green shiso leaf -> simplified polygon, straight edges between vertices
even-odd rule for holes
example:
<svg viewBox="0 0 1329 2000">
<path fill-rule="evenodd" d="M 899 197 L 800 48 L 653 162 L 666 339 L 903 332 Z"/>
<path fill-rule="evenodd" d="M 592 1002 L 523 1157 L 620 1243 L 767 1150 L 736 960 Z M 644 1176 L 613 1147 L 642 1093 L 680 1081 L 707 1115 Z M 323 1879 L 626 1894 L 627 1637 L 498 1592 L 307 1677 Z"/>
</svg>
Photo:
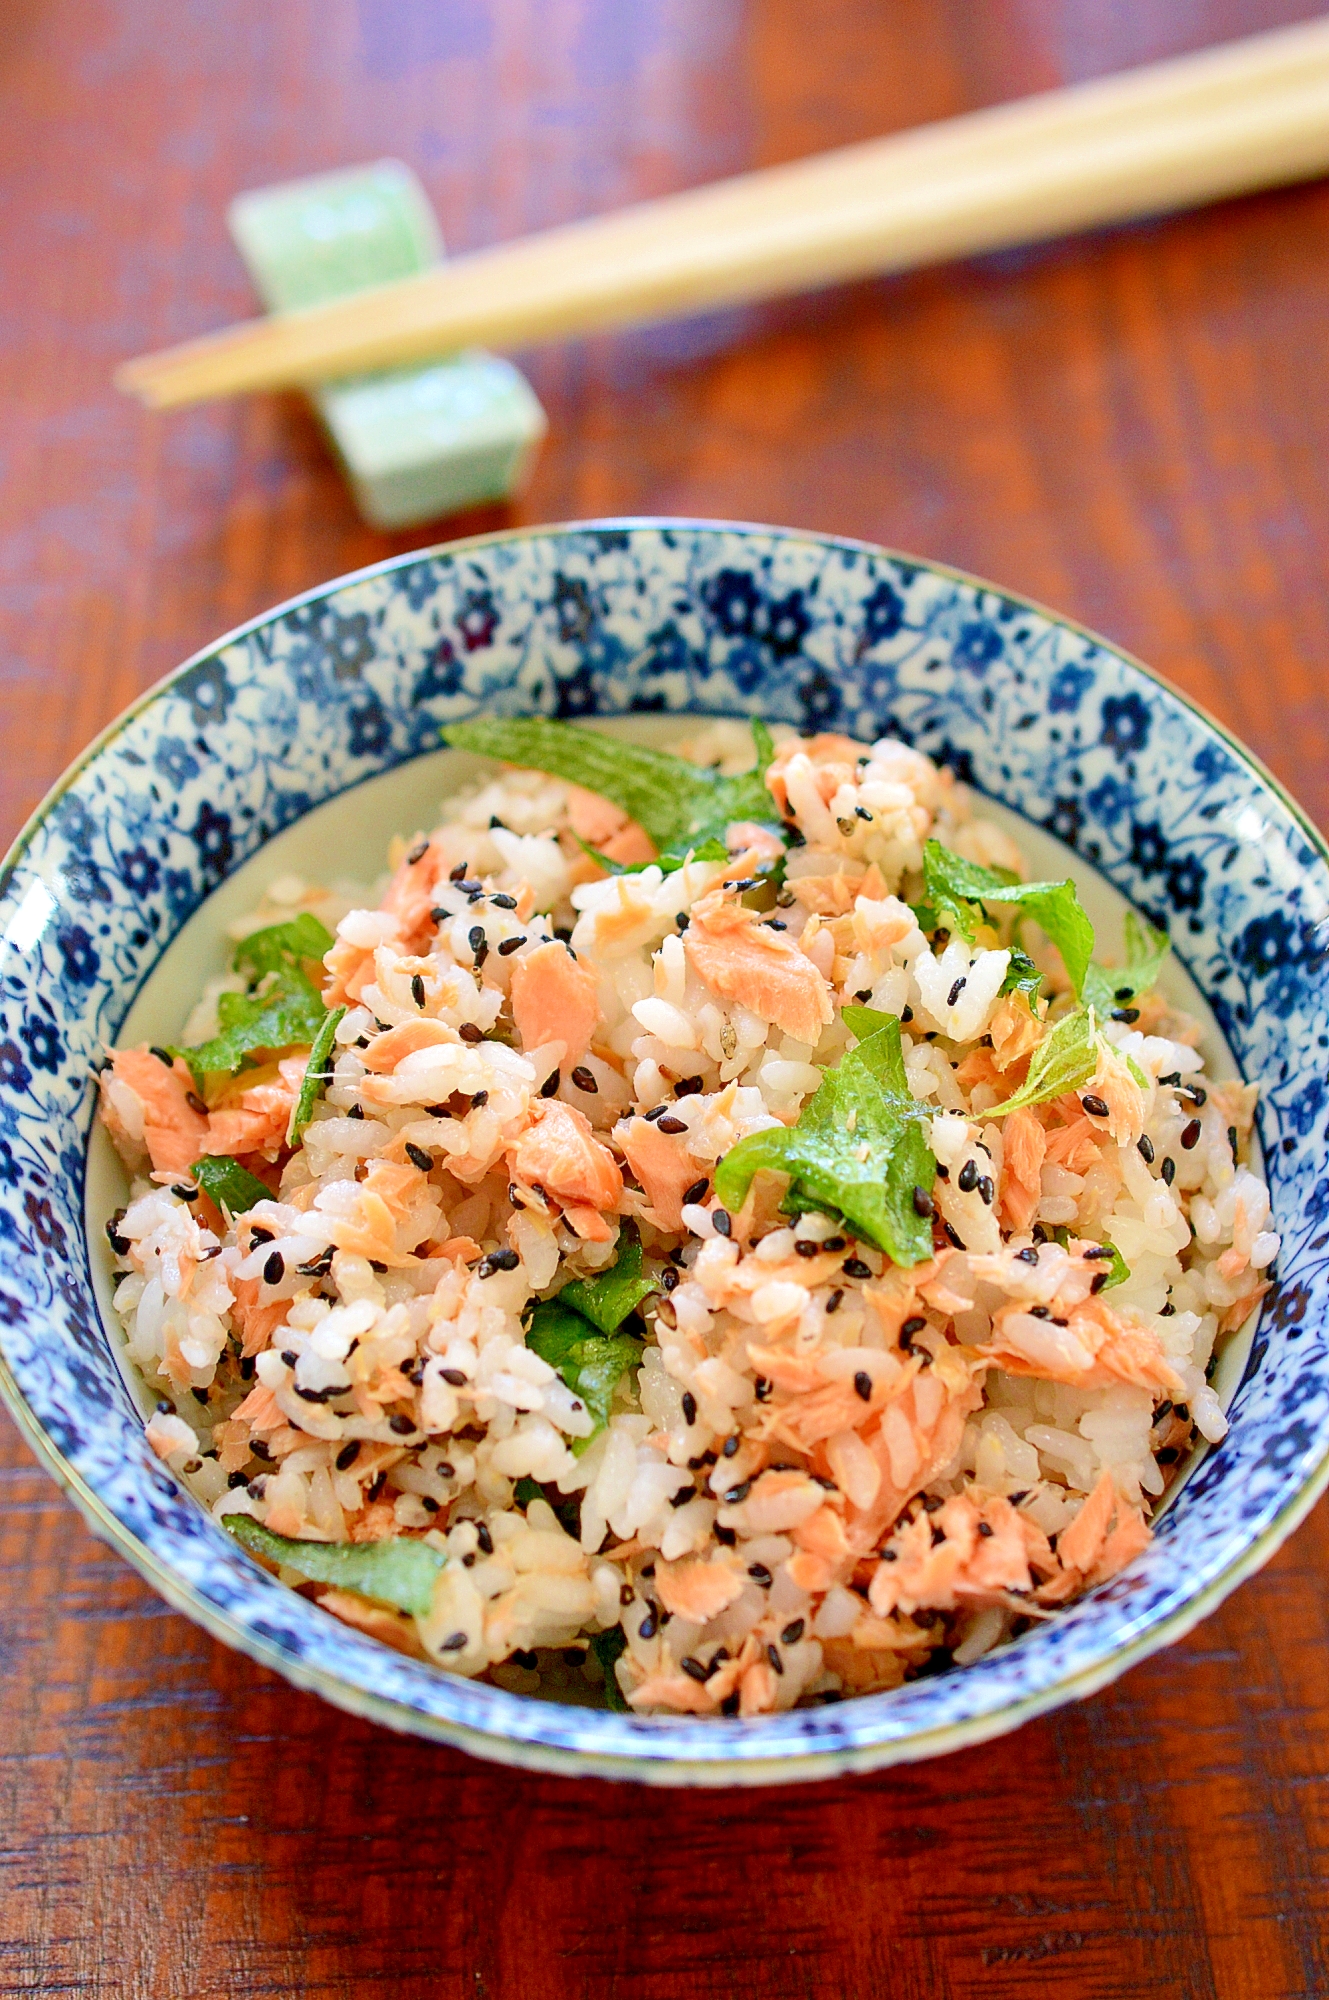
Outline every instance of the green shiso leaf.
<svg viewBox="0 0 1329 2000">
<path fill-rule="evenodd" d="M 642 1274 L 643 1254 L 639 1237 L 625 1229 L 622 1233 L 615 1262 L 592 1279 L 579 1279 L 568 1283 L 558 1295 L 558 1303 L 572 1308 L 604 1334 L 614 1334 L 622 1322 L 649 1295 L 659 1289 L 658 1281 Z"/>
<path fill-rule="evenodd" d="M 790 1176 L 790 1206 L 800 1203 L 838 1212 L 859 1237 L 869 1240 L 901 1266 L 920 1264 L 933 1254 L 931 1222 L 916 1211 L 915 1189 L 930 1194 L 937 1168 L 925 1135 L 931 1112 L 914 1100 L 907 1083 L 898 1017 L 851 1005 L 843 1010 L 845 1023 L 861 1040 L 825 1077 L 793 1128 L 764 1130 L 741 1141 L 722 1160 L 715 1176 L 716 1197 L 731 1211 L 740 1208 L 756 1173 L 766 1167 Z"/>
<path fill-rule="evenodd" d="M 299 1094 L 292 1111 L 286 1142 L 288 1146 L 296 1147 L 311 1118 L 314 1108 L 332 1074 L 329 1064 L 336 1028 L 347 1011 L 344 1005 L 326 1015 L 315 1038 Z"/>
<path fill-rule="evenodd" d="M 1031 1056 L 1025 1084 L 1005 1101 L 991 1106 L 983 1115 L 988 1118 L 997 1118 L 1015 1110 L 1059 1096 L 1078 1087 L 1092 1076 L 1098 1064 L 1097 1037 L 1090 1012 L 1077 1008 L 1056 1024 Z"/>
<path fill-rule="evenodd" d="M 644 1343 L 630 1336 L 602 1332 L 558 1299 L 537 1304 L 527 1325 L 526 1345 L 555 1368 L 567 1386 L 585 1403 L 597 1426 L 588 1438 L 571 1440 L 571 1450 L 579 1456 L 607 1423 L 613 1394 L 623 1374 L 639 1363 Z"/>
<path fill-rule="evenodd" d="M 1081 997 L 1085 1003 L 1093 1005 L 1101 1016 L 1107 1017 L 1117 1008 L 1129 1006 L 1155 984 L 1170 947 L 1169 934 L 1144 922 L 1132 908 L 1125 915 L 1124 936 L 1126 963 L 1118 967 L 1105 967 L 1095 964 L 1089 966 Z"/>
<path fill-rule="evenodd" d="M 430 1614 L 435 1584 L 447 1558 L 422 1540 L 391 1539 L 372 1543 L 328 1543 L 291 1539 L 276 1534 L 246 1514 L 223 1515 L 223 1525 L 249 1552 L 290 1567 L 309 1580 L 344 1588 L 420 1618 Z"/>
<path fill-rule="evenodd" d="M 273 1198 L 270 1189 L 229 1155 L 211 1155 L 196 1161 L 190 1171 L 197 1186 L 221 1209 L 233 1217 L 238 1217 L 253 1208 L 257 1202 Z"/>
<path fill-rule="evenodd" d="M 546 772 L 581 785 L 611 800 L 640 825 L 661 854 L 682 855 L 709 839 L 723 840 L 724 830 L 731 822 L 752 820 L 779 825 L 774 802 L 760 774 L 775 752 L 769 733 L 761 723 L 752 724 L 759 760 L 758 769 L 731 779 L 667 753 L 551 719 L 526 717 L 503 719 L 476 719 L 443 726 L 443 739 L 453 747 Z"/>
<path fill-rule="evenodd" d="M 985 905 L 1011 906 L 1035 920 L 1060 952 L 1077 997 L 1081 996 L 1095 941 L 1093 926 L 1080 903 L 1074 881 L 1022 883 L 1003 870 L 985 869 L 929 839 L 924 850 L 924 888 L 931 910 L 972 943 Z"/>
<path fill-rule="evenodd" d="M 589 1649 L 602 1667 L 607 1707 L 617 1712 L 628 1712 L 629 1706 L 620 1688 L 613 1668 L 628 1646 L 626 1636 L 620 1626 L 614 1626 L 592 1636 L 589 1641 Z"/>
<path fill-rule="evenodd" d="M 1099 1287 L 1100 1292 L 1115 1288 L 1128 1280 L 1131 1274 L 1130 1269 L 1120 1251 L 1114 1244 L 1108 1243 L 1103 1246 L 1110 1249 L 1112 1254 L 1112 1261 L 1107 1270 L 1106 1282 Z"/>
<path fill-rule="evenodd" d="M 234 955 L 234 969 L 247 975 L 246 992 L 225 992 L 218 999 L 219 1033 L 205 1044 L 171 1051 L 184 1057 L 200 1086 L 209 1075 L 234 1076 L 254 1056 L 315 1042 L 328 1016 L 319 989 L 305 969 L 307 962 L 320 960 L 333 943 L 332 935 L 307 911 L 291 921 L 256 932 L 241 942 Z"/>
</svg>

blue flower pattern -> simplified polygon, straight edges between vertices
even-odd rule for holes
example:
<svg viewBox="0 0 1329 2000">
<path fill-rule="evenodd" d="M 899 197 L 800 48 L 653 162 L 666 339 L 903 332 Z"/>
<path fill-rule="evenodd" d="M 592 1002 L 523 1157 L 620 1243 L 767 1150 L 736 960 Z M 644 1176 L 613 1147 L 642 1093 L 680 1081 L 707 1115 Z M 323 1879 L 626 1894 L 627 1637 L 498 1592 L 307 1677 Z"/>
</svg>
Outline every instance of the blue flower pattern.
<svg viewBox="0 0 1329 2000">
<path fill-rule="evenodd" d="M 777 1777 L 790 1756 L 822 1769 L 870 1768 L 947 1728 L 975 1737 L 1100 1681 L 1186 1623 L 1201 1592 L 1220 1593 L 1303 1504 L 1329 1434 L 1329 1186 L 1322 1169 L 1329 1147 L 1329 869 L 1323 848 L 1274 789 L 1211 725 L 1104 642 L 967 578 L 874 549 L 786 533 L 679 523 L 632 523 L 580 530 L 520 532 L 413 555 L 314 593 L 194 660 L 137 708 L 38 818 L 11 859 L 0 900 L 0 1234 L 6 1243 L 0 1346 L 28 1432 L 64 1455 L 60 1473 L 173 1599 L 233 1643 L 347 1706 L 523 1764 L 661 1777 L 721 1761 L 735 1780 Z M 278 829 L 322 801 L 433 748 L 442 720 L 537 711 L 582 716 L 642 711 L 736 714 L 911 743 L 1079 849 L 1140 907 L 1164 917 L 1247 1075 L 1262 1081 L 1261 1134 L 1285 1251 L 1227 1441 L 1196 1468 L 1144 1558 L 1046 1627 L 972 1667 L 869 1699 L 730 1728 L 565 1710 L 460 1681 L 372 1645 L 260 1574 L 154 1460 L 98 1319 L 83 1251 L 82 1159 L 93 1108 L 91 1074 L 157 956 L 210 891 Z"/>
</svg>

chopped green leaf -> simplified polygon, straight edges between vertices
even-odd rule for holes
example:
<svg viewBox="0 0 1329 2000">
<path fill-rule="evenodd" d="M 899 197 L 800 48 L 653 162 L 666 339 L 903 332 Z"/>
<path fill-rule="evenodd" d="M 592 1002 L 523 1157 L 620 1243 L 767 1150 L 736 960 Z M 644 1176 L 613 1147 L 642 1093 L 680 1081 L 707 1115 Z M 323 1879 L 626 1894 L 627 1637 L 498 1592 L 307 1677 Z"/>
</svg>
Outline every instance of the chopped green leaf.
<svg viewBox="0 0 1329 2000">
<path fill-rule="evenodd" d="M 1129 1007 L 1155 984 L 1170 947 L 1169 934 L 1144 922 L 1133 909 L 1127 909 L 1124 926 L 1125 964 L 1119 967 L 1103 967 L 1096 964 L 1089 966 L 1081 997 L 1105 1018 L 1118 1008 Z"/>
<path fill-rule="evenodd" d="M 260 1180 L 228 1155 L 211 1155 L 198 1160 L 190 1170 L 196 1185 L 220 1208 L 234 1218 L 246 1213 L 259 1201 L 272 1199 L 271 1190 Z"/>
<path fill-rule="evenodd" d="M 516 1481 L 514 1488 L 514 1503 L 524 1510 L 534 1501 L 544 1497 L 543 1489 L 538 1482 L 528 1476 L 523 1476 Z"/>
<path fill-rule="evenodd" d="M 1105 1247 L 1111 1250 L 1112 1256 L 1111 1264 L 1107 1268 L 1106 1282 L 1098 1287 L 1100 1292 L 1115 1288 L 1128 1280 L 1131 1275 L 1131 1271 L 1120 1251 L 1114 1244 L 1106 1243 Z"/>
<path fill-rule="evenodd" d="M 308 962 L 320 960 L 334 940 L 319 920 L 306 911 L 291 921 L 253 933 L 236 948 L 233 967 L 246 974 L 249 983 L 244 993 L 224 992 L 218 998 L 219 1033 L 203 1045 L 171 1051 L 183 1056 L 200 1085 L 208 1075 L 235 1075 L 252 1056 L 315 1043 L 327 1015 L 319 989 L 305 969 Z"/>
<path fill-rule="evenodd" d="M 931 1222 L 919 1212 L 914 1192 L 930 1193 L 937 1168 L 925 1135 L 931 1114 L 908 1090 L 898 1018 L 866 1007 L 845 1007 L 845 1024 L 862 1039 L 828 1073 L 793 1128 L 767 1129 L 742 1140 L 724 1156 L 714 1177 L 717 1197 L 730 1211 L 740 1208 L 756 1173 L 764 1167 L 791 1176 L 790 1201 L 831 1209 L 901 1266 L 917 1265 L 932 1255 Z"/>
<path fill-rule="evenodd" d="M 553 1366 L 573 1393 L 583 1400 L 595 1421 L 596 1429 L 590 1437 L 571 1441 L 573 1453 L 579 1455 L 608 1421 L 613 1394 L 623 1374 L 640 1361 L 644 1344 L 628 1335 L 606 1335 L 558 1299 L 539 1303 L 532 1314 L 526 1332 L 526 1345 Z"/>
<path fill-rule="evenodd" d="M 589 1649 L 602 1667 L 607 1706 L 617 1712 L 627 1712 L 629 1706 L 619 1686 L 614 1667 L 628 1645 L 622 1626 L 614 1626 L 592 1636 L 589 1641 Z"/>
<path fill-rule="evenodd" d="M 237 945 L 233 962 L 236 970 L 248 968 L 256 980 L 268 974 L 302 968 L 306 961 L 320 962 L 335 940 L 320 921 L 309 912 L 303 912 L 295 918 L 251 933 Z"/>
<path fill-rule="evenodd" d="M 1004 995 L 1014 992 L 1024 992 L 1032 1006 L 1041 994 L 1043 976 L 1034 963 L 1018 946 L 1012 946 L 1010 963 L 1000 991 Z"/>
<path fill-rule="evenodd" d="M 708 838 L 680 853 L 667 852 L 658 855 L 654 863 L 645 861 L 622 863 L 608 857 L 574 832 L 573 837 L 585 853 L 608 874 L 615 876 L 634 875 L 653 865 L 659 867 L 664 874 L 672 873 L 689 862 L 714 863 L 728 861 L 729 849 L 719 838 Z"/>
<path fill-rule="evenodd" d="M 592 1279 L 573 1279 L 558 1295 L 558 1303 L 571 1307 L 606 1335 L 614 1333 L 622 1322 L 648 1296 L 659 1289 L 658 1280 L 642 1274 L 643 1254 L 639 1238 L 625 1227 L 621 1235 L 615 1262 Z"/>
<path fill-rule="evenodd" d="M 761 774 L 765 764 L 734 779 L 661 751 L 546 718 L 477 719 L 445 726 L 441 734 L 451 746 L 546 772 L 583 786 L 611 800 L 641 826 L 661 854 L 681 854 L 712 836 L 722 840 L 726 826 L 735 821 L 753 820 L 779 825 L 774 803 Z M 752 724 L 760 758 L 774 747 L 764 725 Z"/>
<path fill-rule="evenodd" d="M 424 1541 L 396 1538 L 366 1543 L 329 1543 L 291 1539 L 275 1534 L 247 1514 L 223 1515 L 223 1526 L 251 1553 L 285 1565 L 311 1580 L 347 1589 L 420 1618 L 430 1614 L 436 1580 L 447 1558 Z"/>
<path fill-rule="evenodd" d="M 297 1100 L 293 1107 L 286 1140 L 288 1146 L 296 1146 L 311 1119 L 314 1107 L 332 1073 L 329 1063 L 336 1029 L 347 1010 L 344 1005 L 326 1015 L 315 1038 Z"/>
<path fill-rule="evenodd" d="M 977 927 L 977 905 L 1012 906 L 1035 920 L 1060 952 L 1076 994 L 1080 996 L 1095 943 L 1093 927 L 1081 904 L 1073 881 L 1022 883 L 1010 876 L 1009 871 L 984 868 L 929 839 L 924 850 L 925 891 L 933 907 L 972 943 Z"/>
<path fill-rule="evenodd" d="M 1011 1111 L 1051 1099 L 1076 1088 L 1092 1076 L 1098 1064 L 1097 1036 L 1088 1011 L 1080 1007 L 1067 1015 L 1054 1026 L 1031 1056 L 1025 1083 L 1006 1101 L 991 1106 L 983 1115 L 989 1118 L 1002 1116 Z"/>
</svg>

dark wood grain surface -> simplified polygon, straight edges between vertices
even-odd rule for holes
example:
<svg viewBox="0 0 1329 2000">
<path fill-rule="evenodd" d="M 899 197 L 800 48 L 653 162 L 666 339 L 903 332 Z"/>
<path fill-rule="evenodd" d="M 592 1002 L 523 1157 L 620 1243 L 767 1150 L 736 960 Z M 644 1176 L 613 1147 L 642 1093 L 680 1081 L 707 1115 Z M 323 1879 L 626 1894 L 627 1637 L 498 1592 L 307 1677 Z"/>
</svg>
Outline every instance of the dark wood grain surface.
<svg viewBox="0 0 1329 2000">
<path fill-rule="evenodd" d="M 0 1419 L 0 1993 L 130 1997 L 393 1994 L 486 2000 L 888 2000 L 1027 1994 L 1076 2000 L 1329 1994 L 1329 1685 L 1325 1678 L 1329 1514 L 1323 1506 L 1267 1570 L 1192 1637 L 1095 1699 L 976 1753 L 811 1790 L 725 1795 L 658 1794 L 510 1774 L 352 1722 L 205 1639 L 92 1540 Z M 133 694 L 216 634 L 280 597 L 433 535 L 383 538 L 358 523 L 312 423 L 295 400 L 264 400 L 149 420 L 109 390 L 113 362 L 252 309 L 221 215 L 236 189 L 392 152 L 419 168 L 455 248 L 1306 15 L 1287 0 L 443 0 L 25 0 L 0 14 L 0 656 L 5 724 L 0 821 L 12 833 L 65 763 Z M 963 564 L 1072 613 L 1147 657 L 1250 741 L 1321 823 L 1329 822 L 1329 424 L 1323 355 L 1329 314 L 1329 184 L 1029 252 L 539 355 L 530 364 L 553 430 L 529 497 L 446 530 L 611 512 L 666 511 L 790 522 L 877 539 Z"/>
</svg>

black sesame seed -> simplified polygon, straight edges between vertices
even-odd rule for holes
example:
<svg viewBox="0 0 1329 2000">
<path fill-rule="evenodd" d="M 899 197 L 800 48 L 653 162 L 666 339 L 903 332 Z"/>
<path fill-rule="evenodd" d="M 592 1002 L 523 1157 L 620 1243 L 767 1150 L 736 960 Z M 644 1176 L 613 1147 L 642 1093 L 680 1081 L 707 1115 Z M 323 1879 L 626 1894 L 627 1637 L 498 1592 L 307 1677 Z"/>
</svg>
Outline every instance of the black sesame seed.
<svg viewBox="0 0 1329 2000">
<path fill-rule="evenodd" d="M 857 1394 L 865 1402 L 870 1401 L 873 1391 L 873 1385 L 870 1373 L 865 1370 L 860 1370 L 855 1373 L 854 1380 L 854 1387 Z"/>
<path fill-rule="evenodd" d="M 233 1491 L 248 1484 L 246 1473 L 239 1471 L 233 1471 L 228 1476 L 228 1487 Z"/>
<path fill-rule="evenodd" d="M 716 1540 L 725 1546 L 732 1547 L 736 1546 L 737 1540 L 737 1531 L 716 1522 L 711 1529 Z"/>
<path fill-rule="evenodd" d="M 500 1249 L 489 1253 L 481 1259 L 478 1268 L 478 1274 L 482 1280 L 500 1272 L 506 1272 L 516 1269 L 520 1261 L 517 1252 L 511 1249 Z"/>
<path fill-rule="evenodd" d="M 491 1533 L 487 1523 L 481 1521 L 476 1524 L 477 1543 L 481 1551 L 487 1556 L 493 1554 L 494 1546 Z"/>
<path fill-rule="evenodd" d="M 1035 1305 L 1029 1308 L 1029 1316 L 1045 1320 L 1050 1317 L 1050 1308 L 1045 1305 Z"/>
<path fill-rule="evenodd" d="M 1038 1265 L 1038 1246 L 1032 1245 L 1023 1248 L 1016 1253 L 1017 1260 L 1032 1265 Z"/>
<path fill-rule="evenodd" d="M 866 1279 L 872 1275 L 870 1266 L 863 1260 L 855 1256 L 850 1256 L 843 1261 L 841 1268 L 843 1273 L 847 1276 L 858 1279 Z"/>
<path fill-rule="evenodd" d="M 931 1218 L 935 1212 L 935 1204 L 931 1195 L 925 1188 L 916 1185 L 912 1192 L 912 1202 L 916 1214 L 925 1219 Z"/>
<path fill-rule="evenodd" d="M 130 1240 L 120 1235 L 115 1226 L 115 1218 L 110 1218 L 105 1225 L 107 1238 L 113 1253 L 117 1256 L 125 1256 L 130 1248 Z"/>
<path fill-rule="evenodd" d="M 1158 1077 L 1158 1083 L 1162 1086 L 1179 1087 L 1181 1083 L 1181 1076 L 1179 1070 L 1174 1072 Z"/>
<path fill-rule="evenodd" d="M 511 911 L 517 908 L 516 899 L 505 893 L 494 893 L 490 899 L 491 903 L 495 908 Z"/>
<path fill-rule="evenodd" d="M 805 1627 L 805 1621 L 801 1618 L 796 1618 L 783 1629 L 780 1635 L 781 1643 L 788 1645 L 796 1644 L 802 1637 Z"/>
<path fill-rule="evenodd" d="M 174 1058 L 168 1050 L 156 1045 L 150 1045 L 150 1053 L 156 1057 L 168 1070 L 174 1070 Z"/>
<path fill-rule="evenodd" d="M 821 1246 L 822 1250 L 829 1253 L 838 1254 L 846 1248 L 847 1240 L 843 1235 L 834 1235 L 825 1239 Z"/>
<path fill-rule="evenodd" d="M 1115 1021 L 1127 1024 L 1132 1024 L 1140 1018 L 1140 1009 L 1133 1007 L 1125 1006 L 1111 1010 L 1110 1018 Z"/>
<path fill-rule="evenodd" d="M 441 1372 L 442 1378 L 449 1386 L 460 1387 L 467 1385 L 468 1377 L 464 1372 L 455 1368 L 445 1368 Z"/>
<path fill-rule="evenodd" d="M 957 1185 L 960 1191 L 967 1193 L 973 1191 L 977 1184 L 979 1176 L 978 1163 L 970 1157 L 962 1167 L 957 1178 Z"/>
<path fill-rule="evenodd" d="M 598 1095 L 598 1085 L 594 1075 L 586 1065 L 577 1065 L 570 1073 L 571 1081 L 576 1088 L 587 1094 Z"/>
<path fill-rule="evenodd" d="M 423 1009 L 426 1003 L 426 993 L 423 975 L 418 972 L 412 975 L 410 983 L 412 996 L 417 1008 Z"/>
<path fill-rule="evenodd" d="M 907 1024 L 913 1021 L 914 1017 L 912 1007 L 907 1004 L 901 1011 L 900 1019 L 902 1023 Z"/>
<path fill-rule="evenodd" d="M 336 1456 L 335 1463 L 336 1469 L 340 1471 L 348 1470 L 358 1457 L 361 1447 L 360 1440 L 353 1440 L 342 1447 Z"/>
<path fill-rule="evenodd" d="M 672 1267 L 667 1267 L 663 1272 L 661 1281 L 664 1292 L 668 1295 L 676 1288 L 680 1280 L 678 1270 Z"/>
<path fill-rule="evenodd" d="M 1086 1094 L 1081 1099 L 1082 1107 L 1088 1115 L 1098 1118 L 1106 1118 L 1110 1116 L 1109 1108 L 1102 1098 L 1092 1094 Z"/>
<path fill-rule="evenodd" d="M 1106 1286 L 1111 1274 L 1107 1272 L 1099 1272 L 1094 1277 L 1091 1283 L 1091 1293 L 1096 1294 L 1102 1291 Z"/>
<path fill-rule="evenodd" d="M 499 943 L 497 949 L 500 956 L 509 956 L 518 950 L 527 941 L 525 935 L 520 934 L 508 938 Z"/>
<path fill-rule="evenodd" d="M 407 1414 L 398 1412 L 389 1417 L 389 1428 L 398 1435 L 407 1435 L 413 1433 L 416 1428 L 413 1418 Z"/>
<path fill-rule="evenodd" d="M 758 1562 L 749 1564 L 747 1574 L 763 1588 L 770 1587 L 773 1580 L 771 1571 L 763 1564 Z"/>
<path fill-rule="evenodd" d="M 953 984 L 948 995 L 947 1006 L 954 1007 L 967 982 L 966 977 L 960 976 Z"/>
<path fill-rule="evenodd" d="M 655 1636 L 658 1629 L 658 1615 L 653 1605 L 648 1608 L 638 1628 L 638 1637 L 643 1640 L 649 1640 Z"/>
<path fill-rule="evenodd" d="M 1115 990 L 1114 997 L 1118 1002 L 1127 1003 L 1135 997 L 1135 989 L 1128 985 Z"/>
<path fill-rule="evenodd" d="M 901 1334 L 903 1338 L 909 1339 L 926 1328 L 927 1322 L 925 1316 L 915 1315 L 908 1318 L 902 1323 Z"/>
<path fill-rule="evenodd" d="M 251 1226 L 249 1236 L 250 1246 L 261 1245 L 273 1241 L 273 1231 L 256 1224 Z"/>
<path fill-rule="evenodd" d="M 995 1186 L 991 1177 L 983 1176 L 978 1181 L 977 1186 L 982 1202 L 987 1206 L 992 1206 L 995 1198 Z"/>
<path fill-rule="evenodd" d="M 800 1238 L 794 1245 L 795 1254 L 806 1259 L 809 1259 L 818 1255 L 822 1247 L 818 1242 Z"/>
<path fill-rule="evenodd" d="M 1111 1260 L 1114 1254 L 1111 1246 L 1088 1245 L 1083 1248 L 1082 1254 L 1085 1261 L 1091 1261 L 1107 1259 Z"/>
<path fill-rule="evenodd" d="M 1188 1098 L 1192 1104 L 1198 1108 L 1204 1105 L 1207 1101 L 1207 1093 L 1202 1087 L 1195 1085 L 1186 1085 L 1180 1094 Z"/>
<path fill-rule="evenodd" d="M 1180 1136 L 1181 1147 L 1185 1150 L 1193 1150 L 1200 1139 L 1202 1128 L 1200 1119 L 1192 1119 L 1183 1130 Z"/>
<path fill-rule="evenodd" d="M 1185 1402 L 1174 1404 L 1174 1415 L 1184 1423 L 1189 1423 L 1190 1419 L 1190 1414 L 1189 1407 Z"/>
<path fill-rule="evenodd" d="M 406 1141 L 403 1146 L 409 1160 L 423 1173 L 430 1173 L 433 1163 L 431 1154 L 426 1150 L 414 1142 Z"/>
<path fill-rule="evenodd" d="M 721 1207 L 717 1207 L 711 1213 L 711 1221 L 716 1233 L 722 1237 L 728 1238 L 731 1234 L 732 1226 L 731 1218 L 727 1210 Z"/>
<path fill-rule="evenodd" d="M 726 1505 L 739 1505 L 747 1498 L 751 1490 L 752 1480 L 748 1479 L 727 1491 L 723 1496 Z"/>
<path fill-rule="evenodd" d="M 354 1103 L 349 1109 L 346 1115 L 353 1120 L 362 1120 L 366 1117 L 363 1108 L 359 1103 Z"/>
<path fill-rule="evenodd" d="M 835 1313 L 839 1308 L 844 1296 L 843 1288 L 836 1288 L 829 1296 L 827 1300 L 825 1310 L 827 1314 Z"/>
<path fill-rule="evenodd" d="M 1168 1155 L 1163 1161 L 1160 1170 L 1161 1177 L 1166 1185 L 1171 1186 L 1175 1177 L 1176 1162 Z"/>
<path fill-rule="evenodd" d="M 1155 1157 L 1155 1152 L 1152 1142 L 1147 1135 L 1142 1134 L 1137 1142 L 1137 1149 L 1146 1164 L 1153 1164 Z"/>
<path fill-rule="evenodd" d="M 991 1525 L 985 1521 L 980 1521 L 977 1526 L 977 1531 L 979 1535 L 985 1538 L 990 1538 L 994 1535 L 994 1531 Z"/>
<path fill-rule="evenodd" d="M 279 1285 L 285 1277 L 285 1263 L 281 1253 L 274 1250 L 267 1259 L 263 1268 L 263 1281 L 271 1286 Z"/>
<path fill-rule="evenodd" d="M 481 1043 L 484 1038 L 482 1029 L 474 1023 L 464 1022 L 459 1025 L 458 1033 L 461 1040 L 472 1045 Z"/>
<path fill-rule="evenodd" d="M 689 1655 L 682 1658 L 679 1663 L 681 1670 L 698 1683 L 704 1683 L 709 1679 L 711 1670 L 705 1665 L 694 1657 Z"/>
<path fill-rule="evenodd" d="M 695 1424 L 697 1415 L 697 1406 L 695 1397 L 691 1391 L 684 1391 L 682 1398 L 682 1411 L 685 1421 L 688 1426 Z"/>
<path fill-rule="evenodd" d="M 687 1504 L 695 1497 L 695 1489 L 689 1485 L 681 1488 L 671 1496 L 669 1504 L 673 1509 L 678 1509 Z"/>
<path fill-rule="evenodd" d="M 1228 1140 L 1234 1163 L 1238 1160 L 1238 1135 L 1236 1126 L 1229 1126 L 1227 1133 Z"/>
<path fill-rule="evenodd" d="M 947 1239 L 955 1249 L 962 1251 L 966 1250 L 966 1245 L 949 1221 L 943 1219 L 941 1226 Z"/>
<path fill-rule="evenodd" d="M 194 1090 L 188 1090 L 186 1094 L 186 1101 L 188 1105 L 197 1115 L 208 1116 L 208 1107 L 202 1098 Z"/>
<path fill-rule="evenodd" d="M 557 1094 L 561 1083 L 561 1072 L 556 1068 L 545 1081 L 541 1088 L 540 1094 L 542 1098 L 552 1098 Z"/>
<path fill-rule="evenodd" d="M 773 1670 L 778 1675 L 783 1675 L 784 1671 L 783 1663 L 776 1647 L 773 1643 L 768 1643 L 766 1650 L 768 1659 Z"/>
<path fill-rule="evenodd" d="M 660 1131 L 671 1136 L 675 1136 L 686 1132 L 688 1128 L 687 1123 L 670 1113 L 659 1117 L 657 1121 L 657 1126 Z"/>
</svg>

